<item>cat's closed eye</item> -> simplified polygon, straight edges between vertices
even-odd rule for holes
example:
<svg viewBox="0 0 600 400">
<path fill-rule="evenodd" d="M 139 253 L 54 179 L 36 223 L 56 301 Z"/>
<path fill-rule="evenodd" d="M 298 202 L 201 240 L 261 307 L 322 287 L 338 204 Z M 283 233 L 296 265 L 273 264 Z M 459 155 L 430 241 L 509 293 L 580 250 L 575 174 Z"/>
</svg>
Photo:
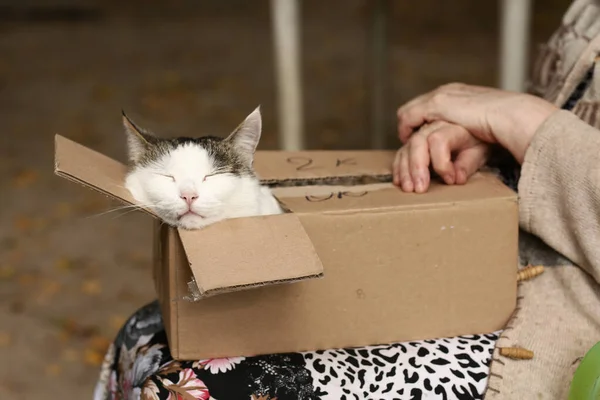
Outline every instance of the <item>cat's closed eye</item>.
<svg viewBox="0 0 600 400">
<path fill-rule="evenodd" d="M 221 172 L 216 172 L 209 174 L 205 175 L 203 179 L 204 182 L 205 180 L 206 182 L 207 178 L 212 177 L 219 175 L 223 175 L 231 173 L 228 171 L 219 171 Z"/>
<path fill-rule="evenodd" d="M 171 179 L 173 181 L 175 181 L 175 177 L 171 175 L 159 173 L 156 173 L 156 175 L 158 175 Z"/>
</svg>

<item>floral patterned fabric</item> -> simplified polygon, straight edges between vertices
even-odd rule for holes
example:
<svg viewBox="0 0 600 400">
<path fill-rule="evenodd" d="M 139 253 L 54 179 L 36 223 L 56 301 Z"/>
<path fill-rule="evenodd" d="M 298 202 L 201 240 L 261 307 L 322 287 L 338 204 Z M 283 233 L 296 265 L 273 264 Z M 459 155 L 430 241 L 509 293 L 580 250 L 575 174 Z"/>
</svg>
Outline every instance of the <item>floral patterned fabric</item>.
<svg viewBox="0 0 600 400">
<path fill-rule="evenodd" d="M 157 301 L 142 308 L 128 320 L 107 352 L 94 395 L 94 400 L 126 400 L 259 399 L 443 399 L 481 399 L 486 388 L 492 352 L 499 333 L 384 345 L 353 349 L 336 349 L 323 351 L 192 361 L 174 361 L 170 355 Z"/>
</svg>

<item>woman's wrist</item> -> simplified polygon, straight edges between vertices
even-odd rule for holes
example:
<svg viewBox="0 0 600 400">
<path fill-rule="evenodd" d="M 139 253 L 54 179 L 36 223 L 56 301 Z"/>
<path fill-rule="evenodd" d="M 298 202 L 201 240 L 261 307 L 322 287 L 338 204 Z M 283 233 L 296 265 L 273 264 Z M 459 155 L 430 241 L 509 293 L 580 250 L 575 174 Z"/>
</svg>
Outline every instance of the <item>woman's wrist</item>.
<svg viewBox="0 0 600 400">
<path fill-rule="evenodd" d="M 530 95 L 524 95 L 523 103 L 517 105 L 519 112 L 515 113 L 514 128 L 509 132 L 507 132 L 505 138 L 497 138 L 499 143 L 507 149 L 520 164 L 524 162 L 525 155 L 535 135 L 538 131 L 543 122 L 556 112 L 560 110 L 557 106 L 540 98 Z"/>
</svg>

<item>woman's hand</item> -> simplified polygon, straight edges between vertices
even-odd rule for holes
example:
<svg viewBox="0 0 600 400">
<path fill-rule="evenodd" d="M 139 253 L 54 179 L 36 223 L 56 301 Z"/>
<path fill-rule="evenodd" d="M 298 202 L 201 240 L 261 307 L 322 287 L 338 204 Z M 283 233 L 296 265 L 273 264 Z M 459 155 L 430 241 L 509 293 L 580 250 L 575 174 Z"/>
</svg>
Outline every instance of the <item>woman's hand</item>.
<svg viewBox="0 0 600 400">
<path fill-rule="evenodd" d="M 399 149 L 396 155 L 393 166 L 394 184 L 401 187 L 403 191 L 422 193 L 428 189 L 430 182 L 429 164 L 431 164 L 436 173 L 441 176 L 446 184 L 462 184 L 486 162 L 489 152 L 490 145 L 477 139 L 461 126 L 442 121 L 436 121 L 422 127 L 416 133 L 412 134 L 404 146 Z"/>
<path fill-rule="evenodd" d="M 465 129 L 482 142 L 489 143 L 497 143 L 511 152 L 518 162 L 522 163 L 527 149 L 538 127 L 552 114 L 559 108 L 540 98 L 528 94 L 508 92 L 490 88 L 460 84 L 447 84 L 414 99 L 398 109 L 398 130 L 401 141 L 407 143 L 413 132 L 425 123 L 436 121 L 445 121 L 459 126 Z"/>
</svg>

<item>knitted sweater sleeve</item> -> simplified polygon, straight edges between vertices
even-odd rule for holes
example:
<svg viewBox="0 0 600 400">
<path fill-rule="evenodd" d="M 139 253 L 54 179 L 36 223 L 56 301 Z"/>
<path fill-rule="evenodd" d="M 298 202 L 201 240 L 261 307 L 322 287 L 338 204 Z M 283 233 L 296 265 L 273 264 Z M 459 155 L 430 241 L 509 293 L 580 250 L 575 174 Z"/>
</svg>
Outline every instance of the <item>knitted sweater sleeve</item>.
<svg viewBox="0 0 600 400">
<path fill-rule="evenodd" d="M 549 245 L 592 275 L 596 281 L 600 282 L 600 131 L 584 122 L 571 112 L 561 110 L 549 117 L 538 129 L 526 154 L 522 167 L 519 185 L 519 204 L 520 224 L 523 229 L 539 237 Z"/>
</svg>

